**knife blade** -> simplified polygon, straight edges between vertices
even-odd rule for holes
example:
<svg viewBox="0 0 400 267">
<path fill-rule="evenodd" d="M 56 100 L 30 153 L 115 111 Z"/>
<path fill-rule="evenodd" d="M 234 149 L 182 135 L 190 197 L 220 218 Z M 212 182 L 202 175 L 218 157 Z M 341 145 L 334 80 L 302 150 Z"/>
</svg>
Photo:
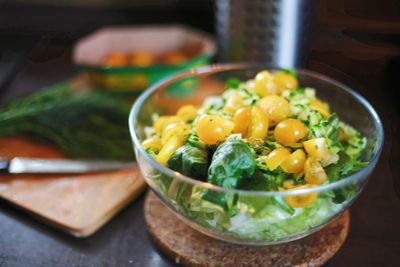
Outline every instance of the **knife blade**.
<svg viewBox="0 0 400 267">
<path fill-rule="evenodd" d="M 28 173 L 34 174 L 43 173 L 43 174 L 50 173 L 80 173 L 95 172 L 116 170 L 124 168 L 134 167 L 137 164 L 133 162 L 126 162 L 106 160 L 81 160 L 59 159 L 36 158 L 20 157 L 16 157 L 9 160 L 0 159 L 0 171 L 3 173 L 17 174 Z"/>
</svg>

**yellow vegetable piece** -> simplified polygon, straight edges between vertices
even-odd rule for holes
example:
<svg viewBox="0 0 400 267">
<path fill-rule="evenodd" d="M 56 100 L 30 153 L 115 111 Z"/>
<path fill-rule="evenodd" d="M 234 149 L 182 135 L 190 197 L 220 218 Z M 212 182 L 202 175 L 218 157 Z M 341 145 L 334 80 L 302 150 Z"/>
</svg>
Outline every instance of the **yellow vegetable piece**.
<svg viewBox="0 0 400 267">
<path fill-rule="evenodd" d="M 162 145 L 165 145 L 172 136 L 178 135 L 181 136 L 184 141 L 189 134 L 190 133 L 190 129 L 186 123 L 180 122 L 175 122 L 167 125 L 163 132 L 161 137 L 161 141 Z"/>
<path fill-rule="evenodd" d="M 260 107 L 254 106 L 251 110 L 251 120 L 248 131 L 248 138 L 250 138 L 253 140 L 264 140 L 268 134 L 269 120 L 266 112 L 262 109 Z"/>
<path fill-rule="evenodd" d="M 142 146 L 145 150 L 149 148 L 153 149 L 154 150 L 160 150 L 162 145 L 161 140 L 159 137 L 154 136 L 149 138 L 148 138 L 142 142 Z"/>
<path fill-rule="evenodd" d="M 278 72 L 274 74 L 273 75 L 273 79 L 277 89 L 279 93 L 281 93 L 285 90 L 293 90 L 297 88 L 298 86 L 298 82 L 296 78 L 295 78 L 291 75 L 284 72 Z"/>
<path fill-rule="evenodd" d="M 295 187 L 295 186 L 291 180 L 285 180 L 283 183 L 283 187 L 286 189 L 291 189 Z"/>
<path fill-rule="evenodd" d="M 248 128 L 250 123 L 251 117 L 251 109 L 246 107 L 245 107 L 237 110 L 233 118 L 234 125 L 233 132 L 234 133 L 241 133 L 243 138 L 247 136 Z"/>
<path fill-rule="evenodd" d="M 243 98 L 240 94 L 236 92 L 231 92 L 233 93 L 229 96 L 223 109 L 223 111 L 231 113 L 235 113 L 239 108 L 243 107 Z"/>
<path fill-rule="evenodd" d="M 347 136 L 343 129 L 342 128 L 338 129 L 340 130 L 339 133 L 339 141 L 342 142 L 346 141 L 347 140 Z"/>
<path fill-rule="evenodd" d="M 273 80 L 273 77 L 271 73 L 265 70 L 260 72 L 255 76 L 254 81 L 254 87 L 253 89 L 256 94 L 262 97 L 269 95 L 274 95 L 278 94 L 278 90 Z"/>
<path fill-rule="evenodd" d="M 155 159 L 161 164 L 163 165 L 167 165 L 167 163 L 170 158 L 175 152 L 177 149 L 183 145 L 184 141 L 181 136 L 177 135 L 171 137 L 167 142 L 161 149 L 159 153 L 157 155 Z"/>
<path fill-rule="evenodd" d="M 320 158 L 326 153 L 326 142 L 325 138 L 314 138 L 316 139 L 311 139 L 304 142 L 303 141 L 304 148 L 309 155 L 313 157 Z"/>
<path fill-rule="evenodd" d="M 327 142 L 325 138 L 314 138 L 316 139 L 311 139 L 304 142 L 303 141 L 304 148 L 308 154 L 309 156 L 314 157 L 321 160 L 322 166 L 326 166 L 337 161 L 339 157 L 335 154 L 330 152 L 327 146 Z"/>
<path fill-rule="evenodd" d="M 277 124 L 274 131 L 275 140 L 284 145 L 290 145 L 296 142 L 305 137 L 307 133 L 307 129 L 305 125 L 300 121 L 296 119 L 285 119 Z"/>
<path fill-rule="evenodd" d="M 330 114 L 329 106 L 326 103 L 316 99 L 312 100 L 311 100 L 309 104 L 310 108 L 311 108 L 321 113 L 324 117 L 328 117 Z"/>
<path fill-rule="evenodd" d="M 304 178 L 307 183 L 311 184 L 320 185 L 324 183 L 328 178 L 328 177 L 325 171 L 321 165 L 316 158 L 312 157 L 308 157 L 306 161 L 304 166 L 304 170 L 305 176 Z"/>
<path fill-rule="evenodd" d="M 268 155 L 265 161 L 266 164 L 269 169 L 272 170 L 276 169 L 279 165 L 291 155 L 291 152 L 286 148 L 276 148 Z"/>
<path fill-rule="evenodd" d="M 270 95 L 263 98 L 258 101 L 257 106 L 261 107 L 264 111 L 266 111 L 271 122 L 271 123 L 275 124 L 287 118 L 290 114 L 290 106 L 287 100 L 282 97 L 274 95 Z"/>
<path fill-rule="evenodd" d="M 234 127 L 234 123 L 231 121 L 220 116 L 214 115 L 204 115 L 199 118 L 200 119 L 196 122 L 195 129 L 199 137 L 204 143 L 209 144 L 215 144 L 224 140 L 225 140 L 226 136 L 230 134 Z"/>
<path fill-rule="evenodd" d="M 313 193 L 309 193 L 301 194 L 284 196 L 284 199 L 289 206 L 293 208 L 304 208 L 309 206 L 313 204 L 317 198 L 317 193 L 315 192 L 311 192 Z M 302 185 L 290 189 L 290 190 L 295 189 L 307 189 L 311 187 L 313 187 L 309 185 Z"/>
<path fill-rule="evenodd" d="M 155 131 L 159 134 L 161 134 L 168 125 L 168 124 L 176 122 L 183 122 L 183 119 L 177 116 L 161 116 L 155 120 L 153 124 L 153 127 Z"/>
<path fill-rule="evenodd" d="M 177 116 L 181 118 L 185 121 L 187 122 L 188 121 L 194 120 L 197 116 L 197 110 L 195 106 L 191 105 L 185 105 L 181 107 L 180 107 L 177 112 Z"/>
<path fill-rule="evenodd" d="M 284 172 L 289 173 L 297 173 L 302 171 L 303 170 L 306 159 L 306 157 L 305 153 L 302 149 L 298 149 L 295 151 L 280 164 L 280 166 Z"/>
</svg>

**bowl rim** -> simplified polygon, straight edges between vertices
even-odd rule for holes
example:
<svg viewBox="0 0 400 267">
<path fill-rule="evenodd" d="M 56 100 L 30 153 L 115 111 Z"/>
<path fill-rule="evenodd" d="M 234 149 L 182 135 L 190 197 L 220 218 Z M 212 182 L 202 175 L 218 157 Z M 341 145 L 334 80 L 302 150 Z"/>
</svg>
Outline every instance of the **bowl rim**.
<svg viewBox="0 0 400 267">
<path fill-rule="evenodd" d="M 137 121 L 137 117 L 144 102 L 155 92 L 164 89 L 162 86 L 179 80 L 183 78 L 206 75 L 231 70 L 261 69 L 274 70 L 280 70 L 285 68 L 267 64 L 236 63 L 234 64 L 214 64 L 207 66 L 194 69 L 169 76 L 152 85 L 141 94 L 132 105 L 128 121 L 130 133 L 137 156 L 142 156 L 156 169 L 161 172 L 179 180 L 203 188 L 226 193 L 241 194 L 257 196 L 282 196 L 304 194 L 329 190 L 345 186 L 353 182 L 363 179 L 368 179 L 369 171 L 373 170 L 379 158 L 383 148 L 384 140 L 384 130 L 380 119 L 377 113 L 370 103 L 361 95 L 342 83 L 322 74 L 309 70 L 301 68 L 293 68 L 298 72 L 324 81 L 336 86 L 345 91 L 352 96 L 364 106 L 372 116 L 377 129 L 377 146 L 371 159 L 368 165 L 354 173 L 337 181 L 304 189 L 294 189 L 282 191 L 254 191 L 239 189 L 229 189 L 191 178 L 160 164 L 143 149 L 134 127 Z"/>
</svg>

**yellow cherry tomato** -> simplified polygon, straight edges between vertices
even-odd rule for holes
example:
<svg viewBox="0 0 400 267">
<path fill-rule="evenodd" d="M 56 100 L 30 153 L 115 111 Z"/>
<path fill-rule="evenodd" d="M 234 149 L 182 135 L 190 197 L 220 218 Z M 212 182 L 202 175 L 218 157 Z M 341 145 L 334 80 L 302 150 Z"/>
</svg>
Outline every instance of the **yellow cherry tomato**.
<svg viewBox="0 0 400 267">
<path fill-rule="evenodd" d="M 323 157 L 325 153 L 327 153 L 326 141 L 325 138 L 316 138 L 308 140 L 304 142 L 303 141 L 304 148 L 308 154 L 309 155 L 313 157 L 319 158 Z"/>
<path fill-rule="evenodd" d="M 267 166 L 270 170 L 274 170 L 276 168 L 285 160 L 291 155 L 291 152 L 286 148 L 276 148 L 269 154 L 268 155 L 265 161 L 265 162 Z"/>
<path fill-rule="evenodd" d="M 274 95 L 270 95 L 263 98 L 258 101 L 257 105 L 266 111 L 271 122 L 275 124 L 282 120 L 287 118 L 290 114 L 290 106 L 287 100 L 282 97 Z"/>
<path fill-rule="evenodd" d="M 250 123 L 251 117 L 251 109 L 246 107 L 242 107 L 244 108 L 241 108 L 236 111 L 234 116 L 233 119 L 234 124 L 233 133 L 241 133 L 243 138 L 247 136 L 248 128 Z"/>
<path fill-rule="evenodd" d="M 214 115 L 204 115 L 199 118 L 200 119 L 196 122 L 195 129 L 200 139 L 206 144 L 215 144 L 224 140 L 225 140 L 226 136 L 230 134 L 234 127 L 234 123 L 231 121 L 220 116 Z"/>
<path fill-rule="evenodd" d="M 161 149 L 162 145 L 161 140 L 159 137 L 154 136 L 149 138 L 148 138 L 142 142 L 142 146 L 145 150 L 149 148 L 157 151 Z"/>
<path fill-rule="evenodd" d="M 305 137 L 307 133 L 307 129 L 305 125 L 299 120 L 295 119 L 290 119 L 290 118 L 282 121 L 278 123 L 274 130 L 274 136 L 276 140 L 280 143 L 284 145 L 290 145 L 296 142 Z"/>
<path fill-rule="evenodd" d="M 317 193 L 315 192 L 311 192 L 313 193 L 309 193 L 293 195 L 284 196 L 284 199 L 289 206 L 293 208 L 304 208 L 309 206 L 313 204 L 317 198 Z M 313 187 L 309 185 L 302 185 L 290 189 L 290 190 L 297 189 L 307 189 Z"/>
<path fill-rule="evenodd" d="M 229 96 L 223 109 L 223 111 L 231 113 L 235 113 L 239 108 L 243 107 L 243 98 L 240 94 L 236 92 L 232 92 L 230 96 Z"/>
<path fill-rule="evenodd" d="M 262 109 L 260 107 L 254 106 L 251 110 L 251 119 L 248 131 L 248 138 L 249 138 L 255 141 L 256 140 L 264 140 L 268 134 L 269 120 L 266 112 Z"/>
<path fill-rule="evenodd" d="M 304 148 L 309 156 L 314 157 L 321 160 L 322 166 L 326 166 L 337 161 L 339 157 L 335 154 L 329 151 L 327 144 L 327 140 L 324 138 L 314 138 L 316 139 L 311 139 L 304 142 L 303 141 Z"/>
<path fill-rule="evenodd" d="M 174 136 L 173 135 L 161 149 L 159 153 L 157 155 L 155 159 L 161 164 L 163 165 L 167 165 L 167 163 L 170 158 L 175 152 L 177 149 L 183 145 L 184 141 L 181 136 L 177 135 Z"/>
<path fill-rule="evenodd" d="M 284 72 L 278 72 L 274 74 L 273 75 L 273 79 L 277 89 L 279 93 L 281 93 L 285 90 L 293 90 L 297 88 L 298 86 L 298 82 L 296 78 L 295 78 L 291 75 Z"/>
<path fill-rule="evenodd" d="M 324 183 L 328 178 L 328 177 L 325 171 L 321 165 L 316 158 L 312 157 L 308 157 L 306 161 L 304 167 L 304 172 L 305 176 L 304 178 L 307 183 L 311 184 L 320 185 Z"/>
<path fill-rule="evenodd" d="M 317 99 L 313 99 L 315 100 L 311 100 L 309 104 L 310 108 L 311 108 L 321 113 L 324 117 L 328 117 L 330 114 L 329 106 L 324 102 L 321 101 Z"/>
<path fill-rule="evenodd" d="M 253 89 L 256 94 L 262 97 L 266 96 L 267 95 L 273 95 L 278 93 L 278 91 L 275 84 L 273 80 L 273 77 L 271 73 L 265 70 L 260 72 L 255 76 L 254 81 L 254 85 Z"/>
<path fill-rule="evenodd" d="M 305 153 L 302 149 L 298 149 L 295 151 L 280 164 L 280 166 L 284 172 L 289 173 L 297 173 L 302 171 L 303 170 L 306 159 L 306 157 Z"/>
<path fill-rule="evenodd" d="M 155 120 L 153 124 L 153 127 L 156 132 L 160 134 L 161 134 L 168 125 L 168 124 L 176 122 L 183 122 L 183 119 L 177 116 L 161 116 Z"/>
<path fill-rule="evenodd" d="M 161 141 L 162 145 L 165 145 L 172 136 L 178 135 L 181 136 L 184 141 L 189 134 L 190 133 L 190 129 L 186 123 L 180 122 L 175 122 L 167 125 L 163 132 L 161 137 Z"/>
<path fill-rule="evenodd" d="M 195 106 L 191 105 L 185 105 L 181 107 L 180 107 L 177 112 L 177 116 L 181 118 L 185 121 L 187 122 L 188 121 L 194 120 L 197 116 L 197 110 Z"/>
</svg>

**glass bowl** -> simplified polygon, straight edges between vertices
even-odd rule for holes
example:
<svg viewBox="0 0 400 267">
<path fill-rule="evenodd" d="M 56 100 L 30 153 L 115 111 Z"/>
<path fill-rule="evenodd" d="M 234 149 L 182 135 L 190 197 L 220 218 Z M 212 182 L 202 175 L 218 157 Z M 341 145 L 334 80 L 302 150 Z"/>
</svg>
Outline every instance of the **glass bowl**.
<svg viewBox="0 0 400 267">
<path fill-rule="evenodd" d="M 181 105 L 189 103 L 200 105 L 206 97 L 223 93 L 225 81 L 231 77 L 237 77 L 244 80 L 252 78 L 260 71 L 266 69 L 273 71 L 280 70 L 271 66 L 240 65 L 217 65 L 196 69 L 173 77 L 160 82 L 145 91 L 133 105 L 129 119 L 129 125 L 137 161 L 145 180 L 161 201 L 175 213 L 183 222 L 204 234 L 224 241 L 241 244 L 266 245 L 287 242 L 306 236 L 320 229 L 348 208 L 360 193 L 377 163 L 383 144 L 383 130 L 381 122 L 375 110 L 363 97 L 344 85 L 327 77 L 308 70 L 297 69 L 299 84 L 303 87 L 311 87 L 317 89 L 317 95 L 323 100 L 328 102 L 332 110 L 338 114 L 342 120 L 356 128 L 368 139 L 366 148 L 362 156 L 362 160 L 368 160 L 369 164 L 352 175 L 332 183 L 310 188 L 285 191 L 254 191 L 227 189 L 188 177 L 159 164 L 140 146 L 145 134 L 146 126 L 150 126 L 153 112 L 160 114 L 173 114 Z M 184 81 L 192 81 L 197 88 L 192 95 L 177 98 L 168 94 L 168 88 Z M 312 205 L 304 208 L 288 209 L 285 201 L 295 198 L 307 198 L 316 197 Z M 217 205 L 207 201 L 211 198 L 224 200 L 225 205 Z"/>
</svg>

